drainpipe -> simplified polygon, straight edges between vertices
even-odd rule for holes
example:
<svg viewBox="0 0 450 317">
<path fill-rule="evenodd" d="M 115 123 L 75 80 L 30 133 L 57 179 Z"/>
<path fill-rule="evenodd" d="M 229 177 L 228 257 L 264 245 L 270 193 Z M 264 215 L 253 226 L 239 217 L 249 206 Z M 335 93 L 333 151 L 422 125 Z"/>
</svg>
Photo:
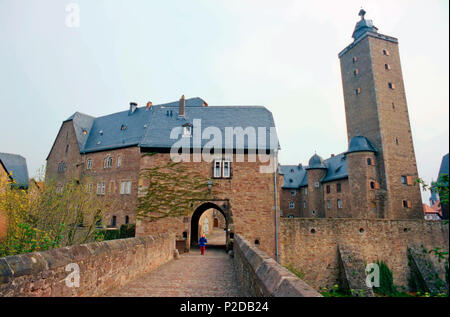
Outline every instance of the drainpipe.
<svg viewBox="0 0 450 317">
<path fill-rule="evenodd" d="M 274 150 L 274 188 L 275 208 L 275 255 L 277 264 L 279 262 L 278 249 L 278 224 L 277 217 L 278 219 L 277 199 L 277 171 L 278 167 L 277 156 L 277 150 Z"/>
</svg>

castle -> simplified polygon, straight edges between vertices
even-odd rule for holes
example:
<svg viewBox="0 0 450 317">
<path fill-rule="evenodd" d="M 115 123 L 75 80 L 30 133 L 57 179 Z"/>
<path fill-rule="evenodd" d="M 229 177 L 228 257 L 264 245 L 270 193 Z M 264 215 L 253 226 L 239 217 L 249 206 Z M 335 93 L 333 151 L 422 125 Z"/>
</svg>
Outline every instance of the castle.
<svg viewBox="0 0 450 317">
<path fill-rule="evenodd" d="M 380 34 L 370 19 L 365 19 L 365 10 L 360 10 L 361 19 L 356 25 L 353 35 L 354 41 L 339 53 L 342 76 L 349 148 L 344 152 L 324 160 L 317 154 L 313 155 L 306 166 L 300 164 L 296 166 L 286 165 L 279 166 L 284 179 L 281 191 L 281 204 L 282 216 L 289 217 L 410 219 L 419 219 L 423 218 L 420 188 L 415 182 L 418 176 L 399 54 L 397 38 Z"/>
</svg>

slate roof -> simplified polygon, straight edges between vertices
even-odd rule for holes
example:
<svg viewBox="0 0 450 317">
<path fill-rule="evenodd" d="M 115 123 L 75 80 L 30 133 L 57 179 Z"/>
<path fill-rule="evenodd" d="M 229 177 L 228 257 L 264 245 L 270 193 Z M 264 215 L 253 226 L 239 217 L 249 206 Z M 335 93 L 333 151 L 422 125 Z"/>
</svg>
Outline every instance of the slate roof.
<svg viewBox="0 0 450 317">
<path fill-rule="evenodd" d="M 347 158 L 346 158 L 344 153 L 340 153 L 342 154 L 335 155 L 334 157 L 330 157 L 329 159 L 325 160 L 325 164 L 327 167 L 327 173 L 323 179 L 320 181 L 324 182 L 335 181 L 333 180 L 343 179 L 348 177 L 348 169 Z"/>
<path fill-rule="evenodd" d="M 8 173 L 12 174 L 12 177 L 16 183 L 17 187 L 28 188 L 29 184 L 29 179 L 26 160 L 25 158 L 19 155 L 15 154 L 4 153 L 0 153 L 0 160 L 5 167 Z"/>
<path fill-rule="evenodd" d="M 282 174 L 284 178 L 284 182 L 282 186 L 282 188 L 291 189 L 298 188 L 302 186 L 307 185 L 307 171 L 301 166 L 303 165 L 280 165 L 280 174 Z"/>
<path fill-rule="evenodd" d="M 206 127 L 216 127 L 222 132 L 222 145 L 227 148 L 225 141 L 225 127 L 238 128 L 254 127 L 256 132 L 260 126 L 266 128 L 266 149 L 270 149 L 270 142 L 269 127 L 275 127 L 272 113 L 263 106 L 205 106 L 205 101 L 197 97 L 185 100 L 186 109 L 184 117 L 178 117 L 179 101 L 156 105 L 149 108 L 139 107 L 132 113 L 128 110 L 96 118 L 77 112 L 64 121 L 73 121 L 75 126 L 76 134 L 81 153 L 86 153 L 132 146 L 159 148 L 170 148 L 178 139 L 169 139 L 172 128 L 179 127 L 180 133 L 184 124 L 194 124 L 193 119 L 201 119 L 201 126 L 203 131 Z M 238 148 L 249 149 L 257 148 L 247 142 L 247 138 L 242 146 L 233 146 Z M 209 140 L 202 140 L 201 146 L 205 145 Z M 275 132 L 276 145 L 278 149 L 278 143 Z"/>
<path fill-rule="evenodd" d="M 323 158 L 316 154 L 314 154 L 310 159 L 308 163 L 309 164 L 307 168 L 305 169 L 325 169 L 327 168 L 324 163 Z"/>
<path fill-rule="evenodd" d="M 442 174 L 449 174 L 449 153 L 448 153 L 442 157 L 441 165 L 439 170 L 438 181 Z"/>
<path fill-rule="evenodd" d="M 373 24 L 372 20 L 365 20 L 364 16 L 366 12 L 362 9 L 361 9 L 359 13 L 360 17 L 361 15 L 361 20 L 356 23 L 355 29 L 352 35 L 352 36 L 355 40 L 362 36 L 364 33 L 369 32 L 367 31 L 377 33 L 378 29 Z"/>
<path fill-rule="evenodd" d="M 350 140 L 349 145 L 348 151 L 345 153 L 360 152 L 367 152 L 365 151 L 372 152 L 377 152 L 377 150 L 375 147 L 366 137 L 362 136 L 355 136 Z"/>
<path fill-rule="evenodd" d="M 280 172 L 283 176 L 283 183 L 282 188 L 291 189 L 297 188 L 308 185 L 308 175 L 307 170 L 311 168 L 309 166 L 305 168 L 300 165 L 280 165 Z M 348 178 L 348 165 L 347 160 L 344 153 L 340 153 L 321 162 L 325 167 L 327 172 L 321 181 L 322 183 Z"/>
</svg>

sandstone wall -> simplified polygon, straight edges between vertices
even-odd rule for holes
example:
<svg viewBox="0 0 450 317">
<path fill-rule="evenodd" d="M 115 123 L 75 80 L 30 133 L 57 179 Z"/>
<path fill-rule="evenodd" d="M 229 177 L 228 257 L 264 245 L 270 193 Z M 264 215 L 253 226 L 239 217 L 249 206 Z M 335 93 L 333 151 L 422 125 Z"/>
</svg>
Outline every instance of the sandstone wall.
<svg viewBox="0 0 450 317">
<path fill-rule="evenodd" d="M 338 260 L 338 244 L 344 244 L 358 250 L 365 263 L 372 263 L 378 260 L 384 261 L 393 272 L 394 284 L 407 287 L 410 270 L 408 264 L 407 247 L 412 245 L 423 246 L 429 250 L 440 247 L 448 251 L 449 241 L 449 226 L 440 221 L 410 220 L 362 219 L 308 219 L 300 218 L 290 219 L 282 218 L 280 224 L 280 262 L 284 265 L 291 265 L 298 271 L 304 273 L 304 280 L 316 289 L 332 286 L 338 282 L 339 269 Z"/>
<path fill-rule="evenodd" d="M 38 252 L 0 258 L 0 297 L 9 296 L 99 296 L 112 289 L 122 286 L 128 281 L 161 265 L 172 259 L 175 246 L 175 240 L 173 235 L 164 234 L 141 238 L 133 238 L 92 243 L 56 249 L 44 252 Z M 68 287 L 66 283 L 66 277 L 74 271 L 66 265 L 76 263 L 80 270 L 80 279 L 79 287 Z"/>
<path fill-rule="evenodd" d="M 249 242 L 236 234 L 234 246 L 234 262 L 242 292 L 247 296 L 268 297 L 268 296 L 283 297 L 320 297 L 321 295 L 303 281 L 288 270 L 277 263 L 270 257 Z"/>
</svg>

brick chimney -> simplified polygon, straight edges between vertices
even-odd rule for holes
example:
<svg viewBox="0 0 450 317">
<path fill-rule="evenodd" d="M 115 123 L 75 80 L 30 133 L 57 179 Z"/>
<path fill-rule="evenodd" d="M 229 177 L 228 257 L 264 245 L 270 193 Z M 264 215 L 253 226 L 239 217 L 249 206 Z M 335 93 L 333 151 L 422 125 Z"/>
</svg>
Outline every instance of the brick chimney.
<svg viewBox="0 0 450 317">
<path fill-rule="evenodd" d="M 130 109 L 129 113 L 131 114 L 135 113 L 134 112 L 137 108 L 138 104 L 134 102 L 130 102 Z"/>
<path fill-rule="evenodd" d="M 335 155 L 336 154 L 331 154 L 331 157 L 334 157 Z"/>
<path fill-rule="evenodd" d="M 146 108 L 149 109 L 153 106 L 151 105 L 153 105 L 151 101 L 149 101 L 148 103 L 147 101 Z"/>
<path fill-rule="evenodd" d="M 186 96 L 182 95 L 180 100 L 179 101 L 179 114 L 177 115 L 184 117 L 185 115 L 185 97 Z"/>
</svg>

